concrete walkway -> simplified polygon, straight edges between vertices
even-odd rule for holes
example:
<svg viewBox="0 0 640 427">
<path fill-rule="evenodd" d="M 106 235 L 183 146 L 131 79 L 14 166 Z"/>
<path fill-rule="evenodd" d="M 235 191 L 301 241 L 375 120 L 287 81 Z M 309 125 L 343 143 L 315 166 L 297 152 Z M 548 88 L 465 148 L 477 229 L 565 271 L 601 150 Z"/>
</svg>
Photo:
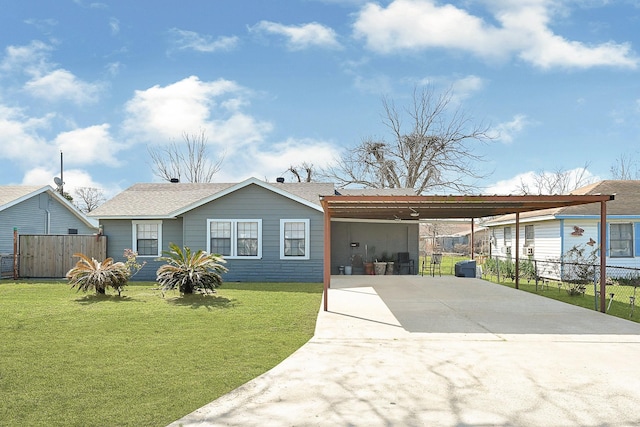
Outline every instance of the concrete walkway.
<svg viewBox="0 0 640 427">
<path fill-rule="evenodd" d="M 450 277 L 376 276 L 335 276 L 328 296 L 329 312 L 319 312 L 315 337 L 272 370 L 177 421 L 171 426 L 582 426 L 640 426 L 640 324 L 475 279 Z"/>
</svg>

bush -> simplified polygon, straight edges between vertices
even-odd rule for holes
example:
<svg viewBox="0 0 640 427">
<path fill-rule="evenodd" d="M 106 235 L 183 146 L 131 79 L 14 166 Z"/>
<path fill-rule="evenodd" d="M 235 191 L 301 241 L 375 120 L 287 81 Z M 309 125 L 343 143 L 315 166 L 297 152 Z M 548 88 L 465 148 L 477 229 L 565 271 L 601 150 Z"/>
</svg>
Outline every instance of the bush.
<svg viewBox="0 0 640 427">
<path fill-rule="evenodd" d="M 222 286 L 222 280 L 221 273 L 228 271 L 222 264 L 226 262 L 220 255 L 214 254 L 208 254 L 200 249 L 193 254 L 187 246 L 183 250 L 172 242 L 169 246 L 171 251 L 163 251 L 164 256 L 159 259 L 168 263 L 158 268 L 157 273 L 157 281 L 160 285 L 163 292 L 177 288 L 181 294 L 191 294 L 196 291 L 215 292 L 215 288 Z"/>
<path fill-rule="evenodd" d="M 129 270 L 125 264 L 121 262 L 114 262 L 113 258 L 108 258 L 100 262 L 81 253 L 75 253 L 74 256 L 80 258 L 75 267 L 68 271 L 66 277 L 73 288 L 86 292 L 93 288 L 97 294 L 105 294 L 108 287 L 111 287 L 117 291 L 119 295 L 124 286 L 126 285 L 130 276 Z"/>
</svg>

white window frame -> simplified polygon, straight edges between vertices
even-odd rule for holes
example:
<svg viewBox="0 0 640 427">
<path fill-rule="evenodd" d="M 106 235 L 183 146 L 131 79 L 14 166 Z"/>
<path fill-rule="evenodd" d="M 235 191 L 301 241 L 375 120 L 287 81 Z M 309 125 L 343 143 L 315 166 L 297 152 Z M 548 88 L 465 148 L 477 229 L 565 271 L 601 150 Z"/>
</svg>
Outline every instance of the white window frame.
<svg viewBox="0 0 640 427">
<path fill-rule="evenodd" d="M 611 258 L 634 258 L 634 247 L 635 243 L 634 240 L 635 236 L 633 223 L 610 223 L 609 226 L 610 227 L 609 234 L 609 253 Z M 614 250 L 612 247 L 612 243 L 614 242 L 612 228 L 614 226 L 619 226 L 621 225 L 629 226 L 631 230 L 630 233 L 630 239 L 617 239 L 614 241 L 625 241 L 629 242 L 629 254 L 620 255 L 618 254 L 614 254 Z"/>
<path fill-rule="evenodd" d="M 530 246 L 534 246 L 535 242 L 535 226 L 531 224 L 532 225 L 525 225 L 525 232 L 524 245 L 525 247 Z M 530 230 L 530 236 L 526 235 L 528 230 Z"/>
<path fill-rule="evenodd" d="M 280 219 L 280 260 L 310 260 L 310 219 Z M 285 256 L 285 223 L 305 223 L 305 239 L 304 256 Z"/>
<path fill-rule="evenodd" d="M 163 246 L 162 243 L 162 220 L 132 220 L 132 250 L 137 253 L 139 257 L 157 257 L 161 256 Z M 158 230 L 158 234 L 157 238 L 158 242 L 157 248 L 158 247 L 157 253 L 153 255 L 145 255 L 139 254 L 137 243 L 138 225 L 146 225 L 151 224 L 157 225 Z"/>
<path fill-rule="evenodd" d="M 506 247 L 510 247 L 512 244 L 512 227 L 510 226 L 505 226 L 503 229 L 503 245 Z M 507 239 L 507 230 L 509 230 L 509 236 Z"/>
<path fill-rule="evenodd" d="M 262 219 L 207 219 L 207 252 L 211 253 L 211 222 L 226 222 L 231 224 L 231 244 L 230 255 L 223 255 L 225 259 L 262 259 L 262 245 L 263 241 L 262 234 Z M 257 245 L 257 256 L 241 256 L 237 255 L 238 229 L 237 225 L 240 223 L 257 223 L 258 228 Z"/>
</svg>

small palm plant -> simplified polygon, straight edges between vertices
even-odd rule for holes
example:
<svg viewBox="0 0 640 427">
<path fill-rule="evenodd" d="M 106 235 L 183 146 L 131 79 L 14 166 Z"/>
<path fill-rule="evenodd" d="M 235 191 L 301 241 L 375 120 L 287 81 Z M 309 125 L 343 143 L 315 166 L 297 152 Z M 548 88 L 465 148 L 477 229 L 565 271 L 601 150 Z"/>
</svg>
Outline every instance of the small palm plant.
<svg viewBox="0 0 640 427">
<path fill-rule="evenodd" d="M 163 251 L 164 256 L 159 259 L 168 263 L 158 268 L 157 273 L 157 281 L 160 285 L 163 292 L 177 288 L 181 294 L 191 294 L 196 291 L 215 292 L 215 288 L 222 286 L 222 280 L 221 273 L 228 271 L 222 264 L 226 262 L 220 255 L 207 253 L 202 250 L 193 253 L 187 246 L 183 250 L 173 242 L 169 244 L 170 251 Z"/>
<path fill-rule="evenodd" d="M 118 291 L 119 296 L 122 289 L 126 284 L 129 278 L 129 270 L 123 262 L 114 262 L 113 258 L 108 258 L 100 262 L 81 253 L 75 253 L 74 256 L 81 258 L 74 267 L 67 272 L 66 277 L 73 288 L 86 292 L 94 288 L 96 294 L 105 294 L 108 287 L 111 287 Z"/>
</svg>

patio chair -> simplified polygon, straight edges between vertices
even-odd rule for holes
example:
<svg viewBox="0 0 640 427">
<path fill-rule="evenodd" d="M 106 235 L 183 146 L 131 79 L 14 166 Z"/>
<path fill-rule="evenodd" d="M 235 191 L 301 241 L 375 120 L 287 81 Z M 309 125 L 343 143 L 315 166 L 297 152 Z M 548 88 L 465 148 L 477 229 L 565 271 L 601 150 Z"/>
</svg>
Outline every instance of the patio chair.
<svg viewBox="0 0 640 427">
<path fill-rule="evenodd" d="M 409 252 L 398 252 L 396 262 L 395 267 L 397 274 L 402 274 L 403 269 L 407 268 L 405 269 L 409 272 L 406 274 L 414 274 L 415 265 L 414 264 L 414 260 L 410 258 Z"/>
<path fill-rule="evenodd" d="M 441 273 L 442 253 L 434 253 L 428 261 L 426 258 L 423 261 L 422 272 L 424 276 L 425 267 L 427 268 L 430 275 L 434 278 L 436 269 L 441 277 Z"/>
</svg>

